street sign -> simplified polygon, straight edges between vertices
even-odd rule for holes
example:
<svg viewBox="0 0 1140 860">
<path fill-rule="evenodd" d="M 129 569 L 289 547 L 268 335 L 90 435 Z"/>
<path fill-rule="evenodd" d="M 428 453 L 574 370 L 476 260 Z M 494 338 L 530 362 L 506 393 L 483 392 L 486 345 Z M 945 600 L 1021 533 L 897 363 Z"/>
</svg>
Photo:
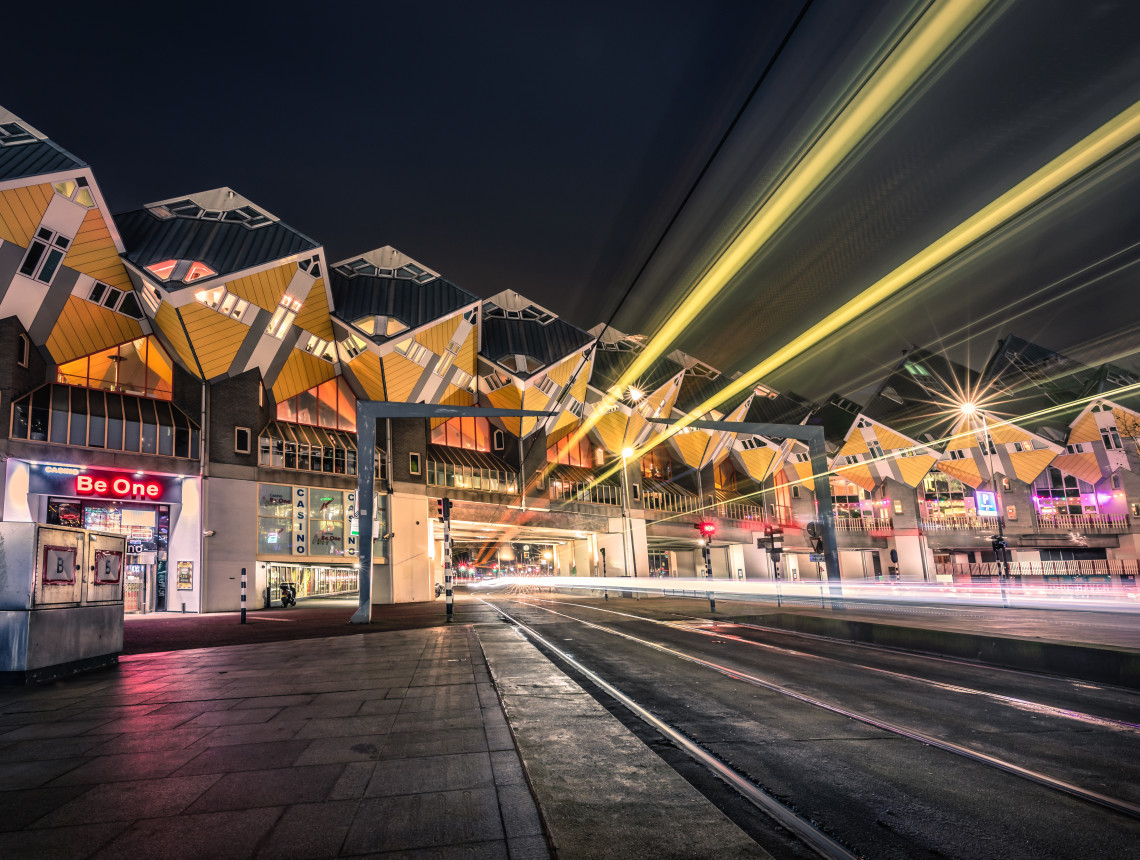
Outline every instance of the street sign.
<svg viewBox="0 0 1140 860">
<path fill-rule="evenodd" d="M 824 553 L 809 553 L 809 561 L 816 563 L 822 563 L 825 561 L 825 557 Z"/>
</svg>

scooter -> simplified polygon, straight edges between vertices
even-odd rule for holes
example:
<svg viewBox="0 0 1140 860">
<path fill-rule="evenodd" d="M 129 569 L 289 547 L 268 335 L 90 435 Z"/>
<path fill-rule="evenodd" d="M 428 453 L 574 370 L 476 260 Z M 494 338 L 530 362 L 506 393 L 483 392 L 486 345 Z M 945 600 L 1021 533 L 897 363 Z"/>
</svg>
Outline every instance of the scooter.
<svg viewBox="0 0 1140 860">
<path fill-rule="evenodd" d="M 444 587 L 441 583 L 435 583 L 435 595 L 437 599 L 443 592 Z"/>
<path fill-rule="evenodd" d="M 295 583 L 280 583 L 280 589 L 282 609 L 291 606 L 296 606 L 296 595 L 297 587 Z"/>
</svg>

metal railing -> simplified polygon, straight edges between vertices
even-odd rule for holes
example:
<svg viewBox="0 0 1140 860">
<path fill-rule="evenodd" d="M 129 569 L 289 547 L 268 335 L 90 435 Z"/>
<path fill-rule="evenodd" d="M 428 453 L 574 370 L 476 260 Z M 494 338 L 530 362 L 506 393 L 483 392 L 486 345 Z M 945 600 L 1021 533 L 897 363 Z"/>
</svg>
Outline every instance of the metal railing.
<svg viewBox="0 0 1140 860">
<path fill-rule="evenodd" d="M 835 517 L 834 524 L 837 532 L 867 532 L 888 530 L 892 528 L 892 521 L 886 518 L 858 517 Z"/>
<path fill-rule="evenodd" d="M 1035 514 L 1038 529 L 1044 531 L 1069 532 L 1103 532 L 1107 533 L 1124 532 L 1129 531 L 1129 518 L 1125 516 L 1091 515 L 1049 515 Z"/>
<path fill-rule="evenodd" d="M 482 469 L 427 460 L 427 485 L 494 493 L 518 494 L 518 473 L 489 469 Z"/>
<path fill-rule="evenodd" d="M 615 485 L 603 484 L 598 484 L 591 486 L 587 483 L 561 481 L 555 480 L 550 483 L 550 498 L 556 500 L 590 503 L 617 506 L 621 506 L 621 488 Z"/>
<path fill-rule="evenodd" d="M 994 531 L 997 527 L 997 519 L 965 515 L 952 515 L 954 516 L 924 517 L 920 519 L 920 526 L 923 531 Z"/>
<path fill-rule="evenodd" d="M 767 519 L 763 505 L 731 501 L 718 503 L 716 515 L 722 518 L 745 521 L 763 521 Z"/>
<path fill-rule="evenodd" d="M 704 512 L 705 506 L 699 497 L 655 491 L 650 492 L 643 492 L 640 500 L 637 504 L 641 509 L 647 510 L 676 513 L 686 513 L 699 514 Z"/>
<path fill-rule="evenodd" d="M 1010 576 L 1135 576 L 1140 573 L 1140 560 L 1134 559 L 1117 560 L 1026 561 L 1022 562 L 1010 561 L 1008 565 Z M 1004 573 L 1004 566 L 1001 562 L 978 563 L 935 563 L 935 574 L 953 576 L 989 576 L 996 577 Z"/>
</svg>

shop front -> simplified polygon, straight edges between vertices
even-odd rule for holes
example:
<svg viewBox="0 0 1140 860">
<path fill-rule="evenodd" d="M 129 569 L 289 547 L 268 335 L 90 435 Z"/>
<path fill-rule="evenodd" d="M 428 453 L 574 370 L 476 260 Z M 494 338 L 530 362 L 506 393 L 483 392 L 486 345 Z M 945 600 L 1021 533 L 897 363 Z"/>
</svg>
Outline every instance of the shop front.
<svg viewBox="0 0 1140 860">
<path fill-rule="evenodd" d="M 182 476 L 109 470 L 63 465 L 29 463 L 27 467 L 28 483 L 28 512 L 32 521 L 49 525 L 70 527 L 123 536 L 126 540 L 123 576 L 125 613 L 141 613 L 165 611 L 173 606 L 170 561 L 172 527 L 178 522 L 182 507 Z M 198 519 L 195 511 L 191 519 Z"/>
<path fill-rule="evenodd" d="M 274 602 L 280 599 L 280 585 L 285 582 L 296 584 L 298 597 L 353 593 L 359 589 L 358 549 L 361 538 L 356 527 L 356 494 L 354 490 L 334 489 L 285 484 L 259 483 L 258 488 L 257 546 L 257 582 L 262 598 Z"/>
</svg>

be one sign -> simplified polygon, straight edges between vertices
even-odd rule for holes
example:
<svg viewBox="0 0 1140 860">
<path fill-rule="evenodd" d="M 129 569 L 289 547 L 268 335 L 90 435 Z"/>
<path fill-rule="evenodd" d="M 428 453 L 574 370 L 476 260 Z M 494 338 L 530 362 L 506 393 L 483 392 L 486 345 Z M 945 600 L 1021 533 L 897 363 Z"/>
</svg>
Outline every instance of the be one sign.
<svg viewBox="0 0 1140 860">
<path fill-rule="evenodd" d="M 75 491 L 78 496 L 99 496 L 103 497 L 111 495 L 125 498 L 158 499 L 163 491 L 161 485 L 155 481 L 132 480 L 122 476 L 104 478 L 82 474 L 75 477 Z"/>
</svg>

